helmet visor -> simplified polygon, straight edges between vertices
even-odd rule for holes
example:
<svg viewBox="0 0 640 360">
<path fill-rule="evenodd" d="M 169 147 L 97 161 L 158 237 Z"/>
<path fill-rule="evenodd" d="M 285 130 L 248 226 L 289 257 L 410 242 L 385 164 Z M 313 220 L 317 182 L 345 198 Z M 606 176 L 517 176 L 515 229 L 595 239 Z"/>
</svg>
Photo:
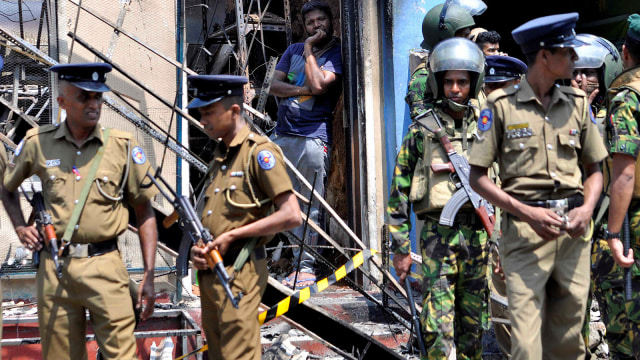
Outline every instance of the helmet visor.
<svg viewBox="0 0 640 360">
<path fill-rule="evenodd" d="M 590 45 L 574 48 L 579 58 L 575 63 L 574 68 L 600 68 L 604 63 L 604 59 L 610 53 L 605 48 L 589 44 Z"/>
<path fill-rule="evenodd" d="M 460 6 L 468 10 L 471 16 L 475 16 L 480 15 L 487 9 L 487 5 L 481 0 L 451 0 L 450 4 L 455 4 Z"/>
<path fill-rule="evenodd" d="M 439 43 L 434 49 L 429 59 L 431 71 L 434 73 L 451 70 L 465 70 L 480 73 L 484 73 L 484 55 L 477 45 L 467 39 L 461 38 L 452 38 Z"/>
</svg>

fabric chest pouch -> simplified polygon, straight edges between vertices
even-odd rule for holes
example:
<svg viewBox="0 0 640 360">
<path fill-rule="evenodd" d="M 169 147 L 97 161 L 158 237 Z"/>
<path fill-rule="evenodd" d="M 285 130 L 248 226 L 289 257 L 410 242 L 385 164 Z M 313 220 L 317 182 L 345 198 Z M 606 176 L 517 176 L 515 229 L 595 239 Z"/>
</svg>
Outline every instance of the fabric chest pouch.
<svg viewBox="0 0 640 360">
<path fill-rule="evenodd" d="M 231 216 L 241 216 L 247 213 L 249 209 L 256 207 L 247 191 L 244 184 L 245 178 L 243 177 L 229 177 L 226 185 L 224 189 L 222 189 L 225 202 L 227 206 L 224 207 L 224 215 Z"/>
<path fill-rule="evenodd" d="M 42 179 L 44 193 L 48 194 L 51 203 L 59 203 L 65 201 L 65 196 L 70 190 L 68 187 L 71 174 L 63 172 L 58 168 L 54 169 L 47 170 L 46 178 Z"/>
<path fill-rule="evenodd" d="M 578 158 L 581 145 L 579 137 L 575 135 L 558 134 L 558 169 L 570 175 L 573 175 L 578 167 Z"/>
<path fill-rule="evenodd" d="M 122 200 L 122 193 L 119 184 L 121 180 L 122 174 L 110 171 L 100 170 L 96 172 L 95 187 L 91 192 L 96 191 L 94 198 L 99 202 L 106 203 L 111 203 Z"/>
<path fill-rule="evenodd" d="M 423 197 L 413 202 L 413 211 L 417 214 L 428 212 L 441 210 L 451 198 L 458 189 L 451 179 L 452 173 L 446 171 L 435 173 L 430 169 L 430 164 L 443 164 L 449 162 L 448 156 L 444 151 L 441 144 L 430 136 L 427 139 L 426 135 L 424 143 L 426 154 L 421 161 L 417 162 L 416 171 L 418 171 L 418 164 L 422 170 L 422 174 L 418 177 L 415 172 L 411 187 L 410 200 L 411 202 L 411 194 L 416 194 L 423 193 Z M 452 144 L 457 152 L 466 156 L 461 147 L 461 142 L 457 139 L 453 139 Z"/>
<path fill-rule="evenodd" d="M 538 146 L 537 139 L 533 137 L 528 138 L 504 139 L 504 151 L 502 163 L 506 174 L 516 174 L 520 176 L 528 176 L 536 172 L 535 165 L 535 160 L 538 150 Z"/>
</svg>

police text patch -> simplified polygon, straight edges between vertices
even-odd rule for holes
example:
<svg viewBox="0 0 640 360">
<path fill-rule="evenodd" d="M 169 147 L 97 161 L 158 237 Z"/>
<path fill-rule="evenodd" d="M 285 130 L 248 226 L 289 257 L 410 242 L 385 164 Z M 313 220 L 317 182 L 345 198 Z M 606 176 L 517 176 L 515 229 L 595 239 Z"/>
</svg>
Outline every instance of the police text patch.
<svg viewBox="0 0 640 360">
<path fill-rule="evenodd" d="M 263 150 L 258 153 L 258 162 L 261 168 L 265 170 L 269 170 L 273 168 L 276 164 L 276 160 L 273 154 L 273 153 L 268 150 Z"/>
<path fill-rule="evenodd" d="M 133 161 L 137 164 L 144 164 L 146 161 L 146 156 L 141 147 L 137 146 L 132 149 L 132 155 Z"/>
<path fill-rule="evenodd" d="M 54 159 L 50 160 L 46 160 L 46 166 L 47 168 L 51 167 L 55 167 L 60 165 L 60 159 Z"/>
<path fill-rule="evenodd" d="M 489 109 L 483 109 L 480 114 L 480 117 L 477 126 L 479 131 L 486 131 L 490 129 L 492 124 L 492 111 Z"/>
</svg>

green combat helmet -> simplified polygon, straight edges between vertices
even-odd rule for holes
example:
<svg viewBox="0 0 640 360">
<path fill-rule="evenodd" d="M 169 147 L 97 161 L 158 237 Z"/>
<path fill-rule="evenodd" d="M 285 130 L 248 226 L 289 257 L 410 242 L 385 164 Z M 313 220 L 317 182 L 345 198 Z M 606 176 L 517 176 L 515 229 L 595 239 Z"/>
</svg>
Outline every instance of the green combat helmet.
<svg viewBox="0 0 640 360">
<path fill-rule="evenodd" d="M 623 71 L 623 66 L 620 54 L 613 44 L 604 38 L 589 34 L 579 34 L 575 37 L 589 45 L 574 48 L 579 58 L 575 63 L 574 68 L 577 69 L 585 68 L 598 69 L 598 76 L 600 95 L 604 95 L 614 79 Z"/>
<path fill-rule="evenodd" d="M 450 39 L 445 40 L 436 45 L 431 54 L 429 64 L 430 72 L 435 76 L 430 76 L 428 80 L 429 87 L 434 95 L 434 99 L 439 99 L 443 97 L 443 82 L 444 72 L 450 70 L 465 70 L 470 72 L 471 87 L 470 91 L 469 98 L 477 98 L 479 92 L 483 83 L 484 75 L 485 58 L 483 53 L 477 45 L 469 40 L 464 38 L 455 37 Z M 443 99 L 451 110 L 460 111 L 466 109 L 468 104 L 459 104 L 447 99 Z"/>
<path fill-rule="evenodd" d="M 444 4 L 437 5 L 428 12 L 424 17 L 422 25 L 423 41 L 421 44 L 422 48 L 430 50 L 440 41 L 454 37 L 456 32 L 461 29 L 474 26 L 475 22 L 473 16 L 482 14 L 486 10 L 487 6 L 480 0 L 446 0 Z"/>
</svg>

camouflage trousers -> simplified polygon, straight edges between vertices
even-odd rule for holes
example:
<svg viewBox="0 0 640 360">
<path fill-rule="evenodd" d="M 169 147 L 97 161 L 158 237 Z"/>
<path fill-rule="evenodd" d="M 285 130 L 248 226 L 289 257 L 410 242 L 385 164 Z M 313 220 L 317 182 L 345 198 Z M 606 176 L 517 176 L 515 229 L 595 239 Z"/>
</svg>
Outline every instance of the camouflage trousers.
<svg viewBox="0 0 640 360">
<path fill-rule="evenodd" d="M 591 283 L 591 289 L 598 302 L 602 320 L 606 327 L 606 338 L 609 349 L 609 359 L 633 359 L 632 343 L 634 333 L 631 328 L 626 309 L 625 293 L 623 281 L 623 270 L 615 263 L 606 240 L 600 239 L 594 242 L 592 250 Z M 636 328 L 635 335 L 639 334 Z M 635 303 L 639 299 L 634 299 Z"/>
<path fill-rule="evenodd" d="M 625 301 L 624 272 L 622 268 L 615 264 L 606 240 L 598 240 L 594 245 L 592 251 L 592 288 L 600 307 L 601 316 L 606 328 L 606 339 L 609 347 L 610 359 L 640 359 L 640 219 L 640 201 L 633 199 L 628 209 L 630 227 L 631 247 L 634 251 L 635 263 L 632 267 L 632 301 Z"/>
<path fill-rule="evenodd" d="M 423 285 L 423 309 L 420 318 L 427 355 L 426 359 L 446 359 L 455 347 L 458 359 L 482 359 L 482 346 L 481 341 L 483 330 L 488 329 L 489 310 L 488 305 L 489 292 L 488 261 L 488 241 L 486 231 L 468 226 L 456 226 L 451 228 L 438 225 L 437 221 L 428 220 L 421 231 L 421 242 Z"/>
</svg>

